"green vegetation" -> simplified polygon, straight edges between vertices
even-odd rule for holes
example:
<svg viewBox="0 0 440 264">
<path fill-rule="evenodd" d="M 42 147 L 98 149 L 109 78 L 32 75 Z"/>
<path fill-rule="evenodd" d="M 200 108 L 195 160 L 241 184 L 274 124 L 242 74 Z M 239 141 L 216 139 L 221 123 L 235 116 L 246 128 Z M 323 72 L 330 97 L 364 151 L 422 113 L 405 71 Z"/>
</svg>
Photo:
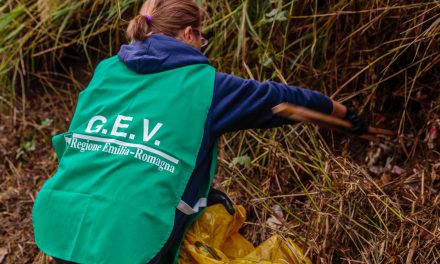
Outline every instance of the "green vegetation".
<svg viewBox="0 0 440 264">
<path fill-rule="evenodd" d="M 271 80 L 322 91 L 340 101 L 351 101 L 362 110 L 364 117 L 377 127 L 399 130 L 399 139 L 383 139 L 382 144 L 373 144 L 341 133 L 319 130 L 312 126 L 297 124 L 281 128 L 230 133 L 222 137 L 216 186 L 227 191 L 235 202 L 242 204 L 248 209 L 249 222 L 242 232 L 257 245 L 275 232 L 294 239 L 316 263 L 433 263 L 440 262 L 440 153 L 440 143 L 431 132 L 440 129 L 440 5 L 438 1 L 393 0 L 389 1 L 346 0 L 264 1 L 201 0 L 213 17 L 205 29 L 212 37 L 205 53 L 218 70 L 262 81 Z M 132 0 L 99 1 L 85 0 L 1 0 L 0 5 L 0 148 L 0 210 L 3 230 L 0 234 L 0 248 L 8 248 L 6 263 L 46 262 L 32 242 L 30 212 L 33 198 L 44 180 L 50 176 L 56 164 L 50 144 L 50 136 L 67 128 L 79 91 L 86 86 L 98 61 L 116 53 L 125 40 L 124 33 L 127 23 L 143 2 Z M 286 219 L 281 226 L 268 225 L 266 221 L 272 213 L 274 205 L 280 206 Z"/>
</svg>

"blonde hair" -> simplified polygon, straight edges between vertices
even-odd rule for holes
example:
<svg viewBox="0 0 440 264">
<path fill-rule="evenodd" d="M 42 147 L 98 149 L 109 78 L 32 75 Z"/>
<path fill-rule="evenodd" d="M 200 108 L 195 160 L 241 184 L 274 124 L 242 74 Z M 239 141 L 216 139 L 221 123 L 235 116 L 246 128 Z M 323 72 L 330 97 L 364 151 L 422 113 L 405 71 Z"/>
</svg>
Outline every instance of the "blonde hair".
<svg viewBox="0 0 440 264">
<path fill-rule="evenodd" d="M 198 6 L 193 0 L 147 0 L 143 5 L 138 15 L 132 19 L 129 23 L 126 34 L 129 41 L 136 40 L 140 42 L 154 33 L 159 33 L 173 37 L 176 37 L 179 31 L 189 26 L 197 29 L 205 24 L 209 17 L 206 11 Z M 147 22 L 147 14 L 151 18 L 148 24 Z"/>
</svg>

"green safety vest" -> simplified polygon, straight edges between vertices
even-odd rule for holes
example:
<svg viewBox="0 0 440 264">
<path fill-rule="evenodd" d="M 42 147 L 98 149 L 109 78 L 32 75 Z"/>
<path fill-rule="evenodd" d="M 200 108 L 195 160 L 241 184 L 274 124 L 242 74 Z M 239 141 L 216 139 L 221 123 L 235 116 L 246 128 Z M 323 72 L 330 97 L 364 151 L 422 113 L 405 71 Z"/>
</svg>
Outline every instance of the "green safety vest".
<svg viewBox="0 0 440 264">
<path fill-rule="evenodd" d="M 88 87 L 80 93 L 78 103 L 68 132 L 55 136 L 53 142 L 59 161 L 59 166 L 54 176 L 45 182 L 34 203 L 33 220 L 36 243 L 41 250 L 51 256 L 84 264 L 95 263 L 117 264 L 132 263 L 146 264 L 159 252 L 169 238 L 173 227 L 176 208 L 196 219 L 206 205 L 206 199 L 212 180 L 216 158 L 211 165 L 211 173 L 201 187 L 199 202 L 192 207 L 180 199 L 193 171 L 202 140 L 205 124 L 212 100 L 215 75 L 215 68 L 206 64 L 197 64 L 152 74 L 138 74 L 130 70 L 115 56 L 100 62 Z"/>
</svg>

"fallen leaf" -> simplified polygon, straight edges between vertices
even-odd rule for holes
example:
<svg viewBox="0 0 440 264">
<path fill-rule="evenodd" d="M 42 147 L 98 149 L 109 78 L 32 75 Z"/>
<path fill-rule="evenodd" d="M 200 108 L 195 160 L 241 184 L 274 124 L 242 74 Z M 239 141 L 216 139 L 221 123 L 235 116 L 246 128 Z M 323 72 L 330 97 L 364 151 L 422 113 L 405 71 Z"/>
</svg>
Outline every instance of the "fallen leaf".
<svg viewBox="0 0 440 264">
<path fill-rule="evenodd" d="M 243 155 L 245 156 L 240 156 L 233 158 L 231 165 L 236 165 L 238 164 L 246 166 L 244 167 L 248 169 L 249 169 L 251 164 L 251 160 L 249 156 L 247 155 Z"/>
<path fill-rule="evenodd" d="M 274 213 L 274 214 L 278 219 L 282 221 L 285 218 L 281 207 L 278 205 L 274 205 L 273 207 L 272 205 L 272 209 Z"/>
<path fill-rule="evenodd" d="M 282 222 L 275 216 L 271 216 L 266 222 L 266 223 L 270 228 L 277 229 L 282 226 Z"/>
<path fill-rule="evenodd" d="M 273 205 L 272 208 L 274 215 L 271 216 L 266 222 L 267 225 L 272 228 L 276 229 L 280 227 L 283 223 L 285 220 L 284 215 L 282 211 L 282 208 L 278 205 Z"/>
<path fill-rule="evenodd" d="M 405 170 L 400 167 L 396 165 L 395 164 L 391 171 L 392 174 L 401 175 L 404 171 Z"/>
</svg>

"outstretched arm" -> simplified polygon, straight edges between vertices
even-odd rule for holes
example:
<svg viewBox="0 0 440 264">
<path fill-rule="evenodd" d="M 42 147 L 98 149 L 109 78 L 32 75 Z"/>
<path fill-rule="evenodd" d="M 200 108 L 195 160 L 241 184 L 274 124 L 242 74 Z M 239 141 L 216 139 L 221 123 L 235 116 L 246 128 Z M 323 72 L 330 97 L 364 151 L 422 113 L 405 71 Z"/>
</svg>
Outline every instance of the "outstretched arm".
<svg viewBox="0 0 440 264">
<path fill-rule="evenodd" d="M 218 135 L 228 132 L 252 128 L 268 128 L 293 123 L 293 121 L 272 114 L 272 107 L 284 102 L 290 103 L 308 108 L 338 117 L 344 117 L 346 112 L 345 106 L 332 100 L 328 97 L 319 92 L 285 84 L 270 81 L 262 82 L 243 79 L 229 74 L 221 73 L 217 73 L 216 78 L 212 106 L 213 132 Z"/>
</svg>

